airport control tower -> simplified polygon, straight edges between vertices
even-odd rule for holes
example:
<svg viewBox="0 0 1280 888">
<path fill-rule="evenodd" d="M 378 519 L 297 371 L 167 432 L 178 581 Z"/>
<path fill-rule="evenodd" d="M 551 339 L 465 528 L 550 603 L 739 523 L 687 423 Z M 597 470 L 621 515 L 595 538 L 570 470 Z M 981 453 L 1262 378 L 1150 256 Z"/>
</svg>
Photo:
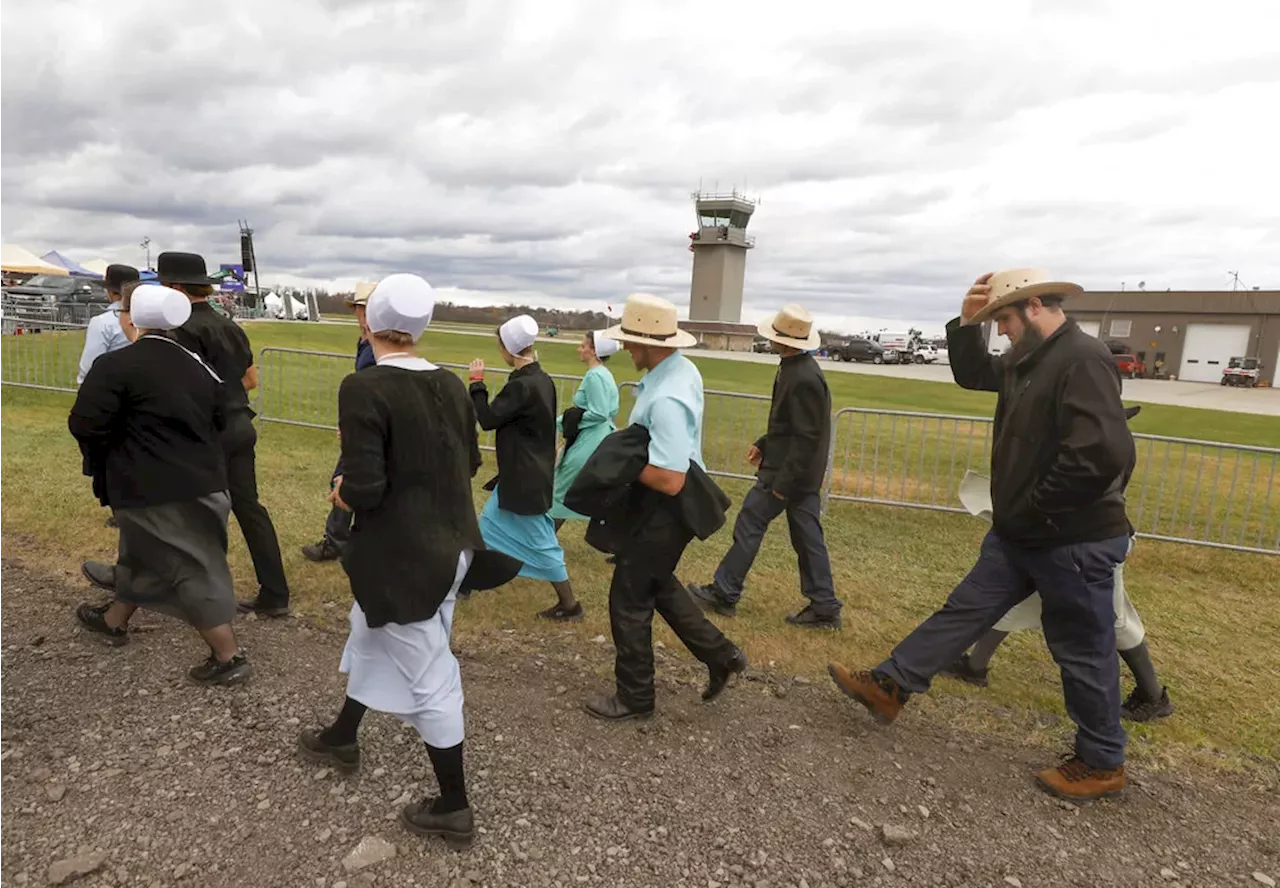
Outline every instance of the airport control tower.
<svg viewBox="0 0 1280 888">
<path fill-rule="evenodd" d="M 754 245 L 754 238 L 747 235 L 746 229 L 756 204 L 735 190 L 726 194 L 693 193 L 699 228 L 690 235 L 690 250 L 694 253 L 689 318 L 693 321 L 739 324 L 741 320 L 746 254 Z"/>
</svg>

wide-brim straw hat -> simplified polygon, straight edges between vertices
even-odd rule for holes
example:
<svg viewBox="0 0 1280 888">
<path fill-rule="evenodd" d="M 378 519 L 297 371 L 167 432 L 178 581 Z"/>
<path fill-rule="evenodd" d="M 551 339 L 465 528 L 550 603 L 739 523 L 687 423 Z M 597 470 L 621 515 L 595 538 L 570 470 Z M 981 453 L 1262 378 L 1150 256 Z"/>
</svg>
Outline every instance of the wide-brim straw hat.
<svg viewBox="0 0 1280 888">
<path fill-rule="evenodd" d="M 676 306 L 669 301 L 653 295 L 640 293 L 629 296 L 625 305 L 621 323 L 604 331 L 602 335 L 621 343 L 627 342 L 658 347 L 678 349 L 692 347 L 698 340 L 689 332 L 679 329 Z"/>
<path fill-rule="evenodd" d="M 969 326 L 986 322 L 999 309 L 1030 298 L 1054 294 L 1067 299 L 1078 295 L 1084 291 L 1081 286 L 1074 283 L 1054 280 L 1046 270 L 1038 268 L 1019 268 L 994 273 L 989 280 L 990 293 L 988 303 L 964 323 Z"/>
<path fill-rule="evenodd" d="M 818 347 L 821 343 L 820 333 L 815 329 L 812 316 L 808 311 L 799 305 L 789 304 L 784 306 L 772 318 L 760 323 L 757 328 L 760 335 L 771 341 L 804 351 L 809 351 Z"/>
<path fill-rule="evenodd" d="M 354 292 L 348 295 L 344 300 L 347 305 L 367 305 L 370 296 L 377 285 L 377 282 L 367 281 L 359 281 L 355 286 Z"/>
</svg>

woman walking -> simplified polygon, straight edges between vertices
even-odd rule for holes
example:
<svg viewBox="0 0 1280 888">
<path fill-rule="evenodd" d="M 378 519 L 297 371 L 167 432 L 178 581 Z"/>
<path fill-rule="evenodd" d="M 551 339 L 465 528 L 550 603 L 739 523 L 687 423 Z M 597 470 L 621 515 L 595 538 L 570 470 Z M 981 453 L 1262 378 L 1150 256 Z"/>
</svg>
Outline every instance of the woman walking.
<svg viewBox="0 0 1280 888">
<path fill-rule="evenodd" d="M 116 646 L 128 643 L 128 623 L 138 606 L 183 620 L 197 630 L 211 649 L 208 659 L 188 672 L 190 679 L 205 684 L 234 684 L 249 678 L 253 671 L 237 643 L 231 623 L 236 611 L 233 582 L 227 560 L 227 522 L 231 507 L 219 435 L 225 424 L 222 380 L 197 356 L 176 342 L 171 334 L 191 316 L 191 304 L 184 294 L 160 285 L 140 285 L 124 293 L 118 318 L 133 346 L 101 355 L 85 376 L 69 418 L 69 428 L 84 452 L 87 472 L 102 503 L 112 508 L 119 526 L 119 554 L 115 569 L 114 600 L 104 606 L 80 605 L 76 614 L 81 625 Z"/>
<path fill-rule="evenodd" d="M 604 336 L 601 331 L 586 332 L 578 349 L 579 358 L 588 368 L 573 398 L 573 406 L 559 418 L 558 425 L 565 442 L 554 476 L 553 502 L 550 513 L 558 530 L 567 519 L 588 520 L 585 516 L 565 507 L 564 498 L 583 465 L 603 440 L 616 429 L 615 419 L 619 409 L 619 390 L 611 373 L 605 365 L 620 347 L 617 342 Z"/>
<path fill-rule="evenodd" d="M 542 370 L 533 347 L 538 333 L 537 323 L 528 315 L 517 316 L 500 325 L 497 332 L 499 351 L 504 363 L 513 368 L 504 387 L 491 401 L 484 380 L 485 364 L 480 358 L 470 364 L 470 391 L 480 428 L 495 431 L 498 474 L 485 488 L 493 491 L 480 516 L 480 527 L 486 544 L 524 563 L 519 576 L 549 581 L 557 594 L 557 604 L 539 613 L 539 617 L 556 621 L 575 621 L 583 619 L 583 608 L 575 597 L 568 576 L 563 550 L 556 537 L 554 523 L 548 512 L 552 505 L 556 440 L 556 392 L 553 380 Z"/>
<path fill-rule="evenodd" d="M 429 324 L 435 303 L 429 284 L 417 275 L 395 274 L 378 283 L 367 304 L 367 324 L 377 365 L 347 376 L 338 390 L 343 472 L 330 496 L 331 503 L 355 513 L 352 534 L 341 558 L 355 598 L 350 614 L 351 629 L 339 668 L 349 675 L 345 702 L 334 724 L 323 730 L 304 730 L 298 740 L 302 754 L 348 772 L 358 769 L 361 756 L 356 732 L 368 707 L 395 715 L 415 728 L 425 744 L 440 789 L 439 796 L 406 806 L 400 814 L 405 825 L 417 834 L 442 836 L 451 847 L 471 844 L 475 823 L 465 790 L 463 699 L 458 661 L 449 646 L 456 593 L 465 584 L 488 588 L 478 575 L 497 570 L 495 585 L 511 579 L 520 565 L 497 553 L 485 552 L 472 500 L 471 479 L 481 463 L 473 413 L 460 379 L 413 354 L 412 348 Z"/>
</svg>

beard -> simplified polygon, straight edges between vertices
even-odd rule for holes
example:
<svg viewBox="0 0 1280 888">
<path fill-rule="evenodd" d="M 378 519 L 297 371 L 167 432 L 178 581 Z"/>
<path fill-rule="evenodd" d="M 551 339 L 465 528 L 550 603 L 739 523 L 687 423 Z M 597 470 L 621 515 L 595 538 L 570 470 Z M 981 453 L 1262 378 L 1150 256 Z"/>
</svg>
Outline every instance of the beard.
<svg viewBox="0 0 1280 888">
<path fill-rule="evenodd" d="M 1023 330 L 1018 342 L 1012 344 L 1009 353 L 1012 362 L 1017 363 L 1037 349 L 1045 340 L 1044 335 L 1036 328 L 1024 320 Z"/>
</svg>

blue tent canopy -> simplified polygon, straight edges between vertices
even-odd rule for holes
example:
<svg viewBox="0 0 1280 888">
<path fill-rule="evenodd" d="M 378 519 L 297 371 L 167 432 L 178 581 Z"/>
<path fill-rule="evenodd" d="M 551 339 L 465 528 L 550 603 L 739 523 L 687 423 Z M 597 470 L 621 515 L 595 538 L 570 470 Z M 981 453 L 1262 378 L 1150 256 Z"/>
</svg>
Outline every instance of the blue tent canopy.
<svg viewBox="0 0 1280 888">
<path fill-rule="evenodd" d="M 44 254 L 40 259 L 67 269 L 72 276 L 101 279 L 102 275 L 95 273 L 64 256 L 55 250 Z"/>
</svg>

